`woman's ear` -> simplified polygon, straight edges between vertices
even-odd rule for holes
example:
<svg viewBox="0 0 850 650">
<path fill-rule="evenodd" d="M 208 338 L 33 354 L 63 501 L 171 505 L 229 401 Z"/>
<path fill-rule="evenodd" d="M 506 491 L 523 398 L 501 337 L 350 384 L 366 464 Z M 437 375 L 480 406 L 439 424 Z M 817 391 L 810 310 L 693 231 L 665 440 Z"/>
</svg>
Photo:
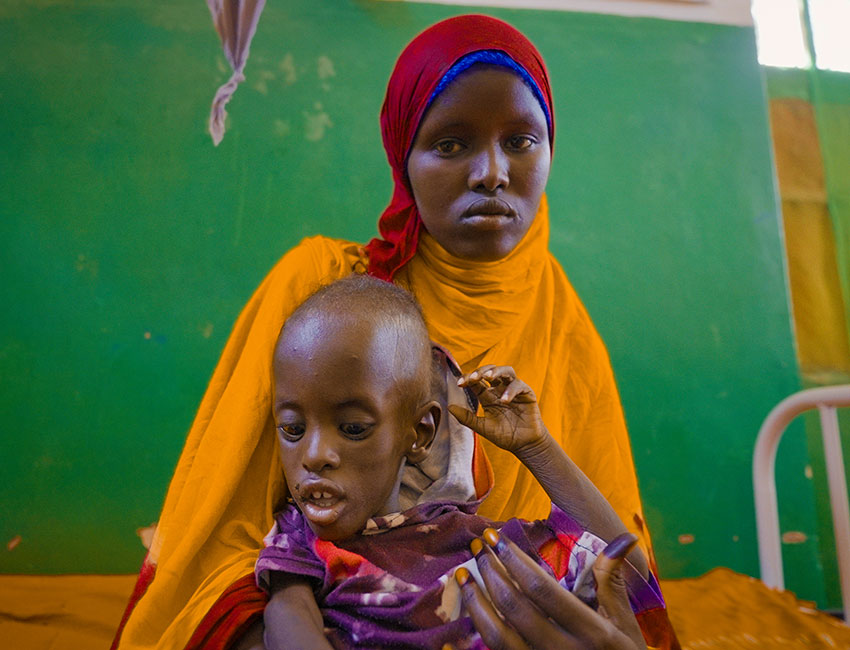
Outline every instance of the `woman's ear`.
<svg viewBox="0 0 850 650">
<path fill-rule="evenodd" d="M 417 413 L 417 419 L 414 425 L 415 440 L 406 455 L 407 461 L 412 464 L 420 463 L 427 457 L 441 420 L 442 414 L 442 408 L 437 401 L 432 400 L 421 407 Z"/>
</svg>

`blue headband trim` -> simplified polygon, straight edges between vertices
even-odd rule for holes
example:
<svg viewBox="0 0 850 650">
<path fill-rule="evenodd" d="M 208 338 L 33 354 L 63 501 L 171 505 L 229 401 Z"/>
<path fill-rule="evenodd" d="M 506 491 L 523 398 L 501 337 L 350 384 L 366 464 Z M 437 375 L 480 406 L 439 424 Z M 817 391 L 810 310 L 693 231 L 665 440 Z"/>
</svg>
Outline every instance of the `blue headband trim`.
<svg viewBox="0 0 850 650">
<path fill-rule="evenodd" d="M 506 67 L 516 73 L 531 90 L 541 107 L 546 118 L 548 128 L 551 135 L 551 121 L 547 104 L 539 87 L 528 72 L 508 55 L 498 50 L 480 50 L 468 54 L 457 60 L 443 76 L 429 98 L 426 106 L 426 110 L 438 95 L 462 73 L 477 63 L 482 63 Z"/>
</svg>

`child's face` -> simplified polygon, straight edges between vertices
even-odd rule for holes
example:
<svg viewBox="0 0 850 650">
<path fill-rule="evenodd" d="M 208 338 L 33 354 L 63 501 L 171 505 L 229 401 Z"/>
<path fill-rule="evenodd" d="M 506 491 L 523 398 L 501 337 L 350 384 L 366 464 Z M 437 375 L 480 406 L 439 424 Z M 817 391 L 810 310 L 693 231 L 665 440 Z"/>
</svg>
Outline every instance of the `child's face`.
<svg viewBox="0 0 850 650">
<path fill-rule="evenodd" d="M 319 316 L 307 316 L 287 329 L 276 350 L 274 364 L 275 391 L 273 407 L 285 478 L 291 494 L 313 530 L 320 538 L 330 540 L 344 539 L 361 531 L 370 517 L 397 511 L 400 469 L 406 456 L 427 444 L 418 425 L 419 415 L 406 400 L 411 384 L 397 349 L 399 335 L 364 318 L 357 319 L 323 314 Z"/>
</svg>

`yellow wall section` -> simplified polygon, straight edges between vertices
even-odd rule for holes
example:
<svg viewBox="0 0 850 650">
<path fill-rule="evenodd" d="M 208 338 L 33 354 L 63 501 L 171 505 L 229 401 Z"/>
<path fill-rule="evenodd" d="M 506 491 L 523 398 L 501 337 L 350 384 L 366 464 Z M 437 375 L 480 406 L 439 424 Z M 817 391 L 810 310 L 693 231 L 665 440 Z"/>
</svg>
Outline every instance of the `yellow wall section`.
<svg viewBox="0 0 850 650">
<path fill-rule="evenodd" d="M 802 371 L 811 382 L 828 383 L 838 373 L 850 373 L 850 351 L 836 257 L 835 239 L 827 203 L 827 195 L 821 153 L 812 105 L 804 100 L 796 98 L 771 99 L 770 111 L 782 208 L 798 357 Z"/>
</svg>

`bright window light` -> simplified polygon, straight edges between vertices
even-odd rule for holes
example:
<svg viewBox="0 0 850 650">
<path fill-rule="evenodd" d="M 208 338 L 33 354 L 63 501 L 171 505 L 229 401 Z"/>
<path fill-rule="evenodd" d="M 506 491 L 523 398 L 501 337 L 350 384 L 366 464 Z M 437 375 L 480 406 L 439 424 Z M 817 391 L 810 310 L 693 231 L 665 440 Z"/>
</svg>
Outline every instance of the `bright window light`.
<svg viewBox="0 0 850 650">
<path fill-rule="evenodd" d="M 752 5 L 757 41 L 759 62 L 764 65 L 791 68 L 806 68 L 811 66 L 811 60 L 805 44 L 801 6 L 798 0 L 753 0 Z M 832 0 L 838 4 L 842 0 Z"/>
<path fill-rule="evenodd" d="M 809 11 L 812 28 L 816 59 L 818 68 L 850 72 L 850 0 L 809 0 Z"/>
</svg>

